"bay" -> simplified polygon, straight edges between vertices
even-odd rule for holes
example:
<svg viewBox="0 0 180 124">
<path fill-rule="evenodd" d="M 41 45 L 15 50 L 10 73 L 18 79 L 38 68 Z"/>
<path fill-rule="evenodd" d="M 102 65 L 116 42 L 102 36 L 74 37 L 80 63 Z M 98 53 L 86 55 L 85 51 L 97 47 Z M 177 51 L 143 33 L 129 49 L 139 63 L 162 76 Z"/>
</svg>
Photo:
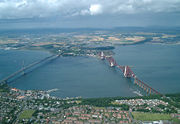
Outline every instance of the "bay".
<svg viewBox="0 0 180 124">
<path fill-rule="evenodd" d="M 123 96 L 134 96 L 137 95 L 132 92 L 139 89 L 133 84 L 131 80 L 124 78 L 121 72 L 117 69 L 109 67 L 108 63 L 99 59 L 90 57 L 59 57 L 58 59 L 49 62 L 42 65 L 35 69 L 31 72 L 14 81 L 9 84 L 10 86 L 25 90 L 32 89 L 47 90 L 57 88 L 60 90 L 56 91 L 51 94 L 60 97 L 74 97 L 78 96 L 87 97 L 100 97 Z M 149 85 L 156 89 L 162 93 L 175 93 L 180 91 L 180 70 L 179 72 L 180 64 L 180 59 L 179 55 L 180 51 L 180 45 L 163 45 L 141 44 L 142 45 L 119 46 L 118 45 L 114 51 L 115 53 L 114 57 L 119 65 L 129 65 L 137 76 L 139 78 Z M 44 58 L 50 55 L 50 53 L 39 51 L 17 50 L 0 50 L 0 79 L 1 79 L 21 68 L 24 60 L 25 66 L 33 62 Z"/>
</svg>

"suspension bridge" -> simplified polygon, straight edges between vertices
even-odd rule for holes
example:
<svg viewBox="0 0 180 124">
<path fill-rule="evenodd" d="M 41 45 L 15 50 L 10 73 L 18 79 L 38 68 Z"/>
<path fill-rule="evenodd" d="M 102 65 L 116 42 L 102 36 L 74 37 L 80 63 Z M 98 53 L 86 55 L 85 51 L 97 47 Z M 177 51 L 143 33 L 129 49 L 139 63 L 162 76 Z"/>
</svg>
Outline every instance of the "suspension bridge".
<svg viewBox="0 0 180 124">
<path fill-rule="evenodd" d="M 111 56 L 107 56 L 103 53 L 105 52 L 100 52 L 99 56 L 101 60 L 106 60 L 108 61 L 110 66 L 112 67 L 116 67 L 121 70 L 125 78 L 130 78 L 134 80 L 134 84 L 135 84 L 142 89 L 148 94 L 153 94 L 162 95 L 162 94 L 153 88 L 151 87 L 147 84 L 142 81 L 143 80 L 138 79 L 136 75 L 135 74 L 128 65 L 124 66 L 120 65 L 118 65 L 114 58 Z"/>
<path fill-rule="evenodd" d="M 153 88 L 149 86 L 149 85 L 145 83 L 141 80 L 137 78 L 135 74 L 128 65 L 124 66 L 120 65 L 118 65 L 114 58 L 111 56 L 107 56 L 103 53 L 105 52 L 101 52 L 99 55 L 99 56 L 102 60 L 106 60 L 108 61 L 110 66 L 112 67 L 116 67 L 121 70 L 125 78 L 130 78 L 134 80 L 134 84 L 135 84 L 139 87 L 143 89 L 147 94 L 155 94 L 162 95 L 162 94 Z M 5 83 L 7 83 L 11 81 L 17 77 L 18 76 L 20 77 L 24 75 L 25 71 L 45 62 L 50 61 L 57 58 L 58 57 L 60 56 L 58 55 L 52 55 L 50 56 L 49 56 L 43 59 L 28 65 L 24 67 L 13 73 L 1 80 L 0 79 L 0 84 Z"/>
<path fill-rule="evenodd" d="M 57 58 L 58 57 L 60 56 L 58 55 L 52 55 L 50 56 L 49 56 L 43 59 L 30 64 L 24 67 L 23 67 L 17 71 L 9 75 L 1 80 L 0 79 L 0 84 L 4 83 L 8 83 L 14 79 L 18 76 L 19 77 L 23 76 L 25 74 L 25 70 L 26 71 L 32 68 L 45 62 L 53 60 Z"/>
</svg>

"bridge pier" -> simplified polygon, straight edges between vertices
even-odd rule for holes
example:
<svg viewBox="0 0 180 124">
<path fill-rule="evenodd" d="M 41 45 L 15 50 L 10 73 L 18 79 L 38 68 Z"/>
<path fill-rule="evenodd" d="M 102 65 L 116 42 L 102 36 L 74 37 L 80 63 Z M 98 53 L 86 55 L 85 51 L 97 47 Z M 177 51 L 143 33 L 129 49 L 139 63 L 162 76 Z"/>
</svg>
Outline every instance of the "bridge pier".
<svg viewBox="0 0 180 124">
<path fill-rule="evenodd" d="M 136 79 L 134 77 L 134 84 L 136 84 L 137 86 L 138 83 Z"/>
<path fill-rule="evenodd" d="M 110 57 L 104 57 L 108 60 L 110 67 L 114 67 L 117 66 L 116 61 L 114 59 L 114 57 L 113 59 L 110 55 Z"/>
<path fill-rule="evenodd" d="M 123 70 L 124 77 L 128 78 L 135 77 L 134 73 L 132 71 L 129 66 L 124 66 L 124 72 Z"/>
<path fill-rule="evenodd" d="M 151 94 L 151 88 L 148 89 L 148 94 Z"/>
<path fill-rule="evenodd" d="M 148 95 L 148 89 L 147 87 L 146 92 Z"/>
<path fill-rule="evenodd" d="M 146 87 L 144 87 L 144 91 L 146 91 Z"/>
<path fill-rule="evenodd" d="M 160 93 L 151 87 L 149 86 L 145 83 L 137 78 L 136 76 L 129 66 L 122 66 L 118 65 L 112 56 L 106 56 L 105 57 L 104 52 L 100 52 L 102 53 L 98 54 L 102 60 L 105 59 L 109 62 L 110 66 L 112 67 L 116 66 L 117 67 L 122 71 L 125 78 L 133 78 L 134 80 L 134 84 L 135 84 L 139 87 L 143 89 L 148 95 L 148 93 L 151 94 L 156 94 L 161 95 Z"/>
<path fill-rule="evenodd" d="M 102 60 L 106 59 L 105 58 L 104 52 L 101 52 L 100 55 L 100 59 Z"/>
<path fill-rule="evenodd" d="M 160 94 L 158 92 L 153 89 L 153 91 L 152 93 L 152 88 L 147 85 L 138 79 L 136 78 L 134 78 L 134 84 L 138 86 L 138 87 L 142 89 L 148 94 L 153 94 L 151 93 Z"/>
<path fill-rule="evenodd" d="M 22 75 L 25 75 L 26 74 L 24 69 L 22 72 Z"/>
<path fill-rule="evenodd" d="M 110 65 L 112 67 L 116 66 L 115 65 L 111 60 Z"/>
</svg>

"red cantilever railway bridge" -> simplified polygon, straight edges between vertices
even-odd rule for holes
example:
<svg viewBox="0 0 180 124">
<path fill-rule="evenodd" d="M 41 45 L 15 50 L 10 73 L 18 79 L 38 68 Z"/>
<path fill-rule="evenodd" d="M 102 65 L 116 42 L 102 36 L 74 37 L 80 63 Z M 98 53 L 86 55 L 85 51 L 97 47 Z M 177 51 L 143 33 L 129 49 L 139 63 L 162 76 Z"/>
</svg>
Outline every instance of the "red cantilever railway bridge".
<svg viewBox="0 0 180 124">
<path fill-rule="evenodd" d="M 141 88 L 148 94 L 154 94 L 161 95 L 158 91 L 148 85 L 136 77 L 136 76 L 129 66 L 122 66 L 117 64 L 115 60 L 112 56 L 105 56 L 104 52 L 101 52 L 99 55 L 102 60 L 104 60 L 104 59 L 108 61 L 111 67 L 116 67 L 120 69 L 124 75 L 124 77 L 129 78 L 133 78 L 134 80 L 134 84 L 135 84 Z"/>
</svg>

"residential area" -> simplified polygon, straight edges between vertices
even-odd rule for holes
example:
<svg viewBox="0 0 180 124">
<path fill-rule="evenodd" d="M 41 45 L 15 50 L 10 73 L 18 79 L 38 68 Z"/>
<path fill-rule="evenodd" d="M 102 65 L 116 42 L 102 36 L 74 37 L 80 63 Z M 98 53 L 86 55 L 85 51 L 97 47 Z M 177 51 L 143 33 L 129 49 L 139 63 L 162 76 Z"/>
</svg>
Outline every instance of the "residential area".
<svg viewBox="0 0 180 124">
<path fill-rule="evenodd" d="M 180 117 L 179 104 L 173 102 L 173 99 L 177 99 L 180 97 L 177 95 L 171 95 L 171 99 L 169 102 L 170 97 L 167 99 L 162 98 L 159 96 L 145 97 L 139 98 L 125 98 L 121 97 L 117 98 L 83 98 L 79 97 L 73 98 L 59 98 L 49 95 L 50 91 L 56 91 L 56 89 L 51 90 L 47 91 L 29 90 L 23 90 L 12 88 L 5 84 L 1 84 L 0 91 L 0 123 L 5 124 L 10 124 L 8 123 L 17 124 L 31 123 L 34 124 L 45 124 L 43 123 L 52 124 L 69 124 L 73 123 L 82 124 L 99 124 L 103 123 L 116 124 L 116 123 L 123 124 L 131 123 L 154 124 L 178 124 L 180 121 Z"/>
</svg>

